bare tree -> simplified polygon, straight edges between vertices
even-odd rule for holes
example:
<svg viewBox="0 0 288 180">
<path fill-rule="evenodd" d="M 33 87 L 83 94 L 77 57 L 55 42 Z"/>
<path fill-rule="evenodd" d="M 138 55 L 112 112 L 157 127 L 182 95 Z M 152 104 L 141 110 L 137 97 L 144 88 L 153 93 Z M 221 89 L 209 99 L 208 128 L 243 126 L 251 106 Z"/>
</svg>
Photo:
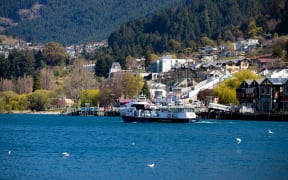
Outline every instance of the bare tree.
<svg viewBox="0 0 288 180">
<path fill-rule="evenodd" d="M 71 78 L 66 83 L 65 88 L 66 96 L 76 100 L 79 100 L 80 96 L 80 91 L 87 89 L 96 89 L 100 86 L 99 85 L 94 75 L 94 72 L 87 70 L 83 69 L 83 67 L 80 62 L 78 63 L 76 63 L 74 70 L 73 70 Z"/>
<path fill-rule="evenodd" d="M 0 91 L 13 91 L 13 85 L 12 80 L 4 79 L 5 78 L 0 78 Z"/>
<path fill-rule="evenodd" d="M 42 70 L 41 68 L 40 75 L 40 80 L 42 89 L 51 90 L 53 89 L 55 84 L 54 82 L 55 80 L 53 70 L 49 68 L 43 68 Z"/>
<path fill-rule="evenodd" d="M 23 77 L 19 77 L 16 81 L 14 85 L 14 89 L 16 93 L 20 94 L 27 93 L 31 93 L 33 89 L 33 78 L 30 76 L 28 76 L 24 75 Z"/>
<path fill-rule="evenodd" d="M 100 104 L 104 106 L 106 106 L 115 105 L 116 101 L 122 96 L 123 87 L 122 89 L 121 75 L 122 75 L 121 73 L 117 73 L 119 76 L 105 80 L 106 81 L 102 83 L 100 90 Z"/>
</svg>

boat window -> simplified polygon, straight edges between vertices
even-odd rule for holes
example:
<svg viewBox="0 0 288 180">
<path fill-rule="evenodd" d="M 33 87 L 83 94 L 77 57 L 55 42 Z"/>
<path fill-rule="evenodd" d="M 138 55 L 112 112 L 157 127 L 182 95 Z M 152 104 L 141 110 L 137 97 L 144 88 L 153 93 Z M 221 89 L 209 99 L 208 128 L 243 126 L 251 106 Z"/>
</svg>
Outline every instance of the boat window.
<svg viewBox="0 0 288 180">
<path fill-rule="evenodd" d="M 143 109 L 145 109 L 144 104 L 133 104 L 132 107 L 134 107 L 138 110 Z"/>
</svg>

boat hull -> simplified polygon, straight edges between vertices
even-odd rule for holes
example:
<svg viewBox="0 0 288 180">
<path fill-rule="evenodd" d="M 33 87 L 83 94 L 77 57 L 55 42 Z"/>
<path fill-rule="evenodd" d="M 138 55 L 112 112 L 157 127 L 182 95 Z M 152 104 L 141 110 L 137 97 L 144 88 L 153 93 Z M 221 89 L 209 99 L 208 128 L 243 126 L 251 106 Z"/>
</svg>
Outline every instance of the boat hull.
<svg viewBox="0 0 288 180">
<path fill-rule="evenodd" d="M 197 122 L 197 119 L 183 118 L 167 118 L 151 117 L 140 117 L 126 116 L 122 116 L 123 122 L 131 123 L 134 122 L 151 123 L 151 122 L 168 123 L 190 123 Z"/>
</svg>

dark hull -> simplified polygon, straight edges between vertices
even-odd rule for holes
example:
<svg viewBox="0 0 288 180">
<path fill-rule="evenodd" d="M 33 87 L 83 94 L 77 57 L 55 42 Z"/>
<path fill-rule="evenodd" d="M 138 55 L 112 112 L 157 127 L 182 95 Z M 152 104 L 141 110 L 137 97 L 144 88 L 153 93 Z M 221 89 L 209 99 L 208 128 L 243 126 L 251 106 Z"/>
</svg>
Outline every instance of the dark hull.
<svg viewBox="0 0 288 180">
<path fill-rule="evenodd" d="M 198 120 L 194 119 L 182 118 L 183 119 L 169 118 L 159 118 L 143 117 L 136 117 L 126 116 L 122 116 L 123 121 L 128 123 L 137 122 L 149 123 L 153 122 L 164 123 L 188 123 L 195 122 Z"/>
</svg>

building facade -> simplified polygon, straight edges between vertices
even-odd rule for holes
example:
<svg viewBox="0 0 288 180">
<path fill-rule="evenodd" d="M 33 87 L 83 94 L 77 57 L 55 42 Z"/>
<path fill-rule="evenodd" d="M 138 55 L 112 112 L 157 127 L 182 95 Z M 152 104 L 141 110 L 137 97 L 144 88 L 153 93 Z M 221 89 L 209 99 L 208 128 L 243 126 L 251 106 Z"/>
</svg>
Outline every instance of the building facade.
<svg viewBox="0 0 288 180">
<path fill-rule="evenodd" d="M 267 79 L 255 80 L 246 80 L 241 83 L 240 87 L 236 89 L 236 96 L 242 106 L 245 106 L 253 108 L 258 112 L 288 112 L 288 78 L 265 78 Z"/>
</svg>

